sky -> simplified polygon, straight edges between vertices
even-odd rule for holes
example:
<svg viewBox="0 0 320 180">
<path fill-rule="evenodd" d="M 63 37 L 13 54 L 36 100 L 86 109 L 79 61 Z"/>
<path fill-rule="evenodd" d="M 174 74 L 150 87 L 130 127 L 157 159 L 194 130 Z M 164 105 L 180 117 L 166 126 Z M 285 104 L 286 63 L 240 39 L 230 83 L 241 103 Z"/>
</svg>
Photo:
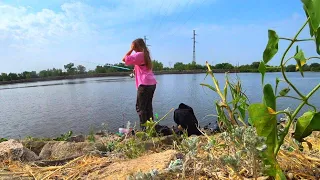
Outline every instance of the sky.
<svg viewBox="0 0 320 180">
<path fill-rule="evenodd" d="M 81 64 L 92 70 L 98 65 L 102 65 L 106 63 L 120 63 L 124 55 L 128 51 L 133 40 L 147 36 L 152 58 L 162 62 L 167 68 L 177 62 L 187 63 L 192 62 L 193 52 L 193 44 L 192 40 L 193 30 L 196 30 L 196 63 L 204 65 L 206 61 L 212 64 L 227 62 L 235 65 L 250 64 L 255 61 L 260 61 L 268 38 L 268 29 L 274 29 L 282 37 L 292 38 L 306 20 L 301 1 L 297 0 L 173 0 L 61 0 L 45 1 L 41 0 L 0 0 L 0 72 L 7 72 L 38 71 L 50 68 L 63 68 L 65 64 L 72 62 L 76 65 Z M 306 56 L 316 56 L 314 42 L 304 42 L 298 46 L 305 50 Z M 280 42 L 279 53 L 283 52 L 289 42 Z M 301 34 L 300 38 L 310 38 L 308 27 Z M 280 55 L 276 55 L 270 64 L 275 65 L 279 64 Z M 295 64 L 294 60 L 289 63 Z"/>
</svg>

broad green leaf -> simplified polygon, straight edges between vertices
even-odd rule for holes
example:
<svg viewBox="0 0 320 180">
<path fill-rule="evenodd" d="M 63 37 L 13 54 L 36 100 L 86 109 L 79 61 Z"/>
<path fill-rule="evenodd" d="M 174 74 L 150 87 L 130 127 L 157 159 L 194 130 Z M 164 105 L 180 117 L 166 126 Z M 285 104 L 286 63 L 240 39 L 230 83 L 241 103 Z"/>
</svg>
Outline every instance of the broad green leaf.
<svg viewBox="0 0 320 180">
<path fill-rule="evenodd" d="M 311 37 L 315 36 L 314 35 L 314 32 L 310 22 L 310 20 L 308 24 L 309 26 L 309 32 Z M 305 10 L 306 17 L 310 17 L 309 16 L 307 12 L 307 10 L 305 6 L 303 6 L 304 12 Z"/>
<path fill-rule="evenodd" d="M 213 87 L 213 86 L 206 84 L 201 83 L 200 85 L 203 86 L 207 87 L 216 92 L 217 92 L 216 88 Z"/>
<path fill-rule="evenodd" d="M 270 84 L 266 84 L 263 89 L 263 101 L 266 106 L 272 108 L 275 112 L 276 108 L 276 99 L 272 86 Z"/>
<path fill-rule="evenodd" d="M 301 49 L 295 54 L 294 59 L 297 61 L 296 70 L 300 69 L 299 70 L 302 76 L 304 76 L 303 74 L 303 70 L 302 66 L 306 64 L 306 59 L 302 50 Z"/>
<path fill-rule="evenodd" d="M 266 65 L 274 56 L 278 51 L 278 46 L 279 38 L 277 34 L 274 30 L 268 30 L 268 42 L 266 47 L 263 53 L 263 60 Z"/>
<path fill-rule="evenodd" d="M 320 27 L 319 27 L 316 34 L 316 50 L 319 55 L 320 55 Z"/>
<path fill-rule="evenodd" d="M 320 112 L 315 113 L 317 112 L 307 111 L 309 112 L 305 112 L 301 117 L 299 117 L 297 122 L 296 127 L 294 134 L 294 138 L 299 141 L 301 142 L 303 139 L 304 138 L 308 136 L 314 131 L 320 131 Z"/>
<path fill-rule="evenodd" d="M 280 96 L 284 96 L 287 95 L 287 94 L 290 90 L 290 88 L 285 88 L 283 89 L 279 92 Z"/>
<path fill-rule="evenodd" d="M 264 61 L 261 61 L 259 65 L 258 69 L 262 76 L 262 85 L 264 82 L 264 78 L 266 70 L 266 67 Z"/>
<path fill-rule="evenodd" d="M 266 152 L 268 157 L 272 158 L 276 157 L 274 155 L 274 149 L 276 145 L 277 141 L 277 126 L 276 115 L 270 114 L 266 105 L 264 104 L 251 104 L 248 108 L 249 116 L 251 121 L 256 129 L 259 136 L 264 137 L 266 138 L 267 152 Z"/>
<path fill-rule="evenodd" d="M 313 31 L 313 32 L 317 32 L 317 30 L 320 24 L 320 1 L 318 0 L 301 0 L 304 5 L 304 10 L 306 11 L 307 17 L 309 17 L 310 18 L 309 23 L 309 27 L 311 27 Z M 311 36 L 313 36 L 312 32 L 311 34 L 310 32 Z"/>
</svg>

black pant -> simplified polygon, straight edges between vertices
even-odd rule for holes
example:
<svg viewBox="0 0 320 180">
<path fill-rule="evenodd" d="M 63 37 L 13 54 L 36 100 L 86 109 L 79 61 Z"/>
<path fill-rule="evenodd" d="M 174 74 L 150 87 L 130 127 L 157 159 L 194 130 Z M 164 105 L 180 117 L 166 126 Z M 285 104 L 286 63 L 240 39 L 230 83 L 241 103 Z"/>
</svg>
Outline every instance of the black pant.
<svg viewBox="0 0 320 180">
<path fill-rule="evenodd" d="M 141 125 L 142 124 L 143 124 L 148 120 L 150 120 L 150 118 L 154 119 L 153 114 L 153 108 L 152 103 L 153 97 L 156 87 L 156 85 L 140 85 L 138 88 L 136 106 L 136 110 L 138 114 L 140 119 L 140 126 L 143 131 L 146 128 L 142 126 Z"/>
</svg>

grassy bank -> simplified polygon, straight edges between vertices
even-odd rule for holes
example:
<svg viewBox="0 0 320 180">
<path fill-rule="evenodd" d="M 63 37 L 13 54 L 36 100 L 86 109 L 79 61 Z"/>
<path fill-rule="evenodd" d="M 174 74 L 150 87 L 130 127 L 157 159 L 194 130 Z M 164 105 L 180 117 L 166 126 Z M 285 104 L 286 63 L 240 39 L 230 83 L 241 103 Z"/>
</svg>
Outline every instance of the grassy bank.
<svg viewBox="0 0 320 180">
<path fill-rule="evenodd" d="M 10 161 L 0 161 L 0 178 L 14 179 L 12 178 L 51 179 L 129 179 L 135 180 L 140 179 L 230 179 L 271 179 L 264 171 L 264 165 L 258 161 L 254 161 L 256 151 L 253 143 L 256 141 L 236 144 L 228 139 L 236 137 L 246 141 L 246 139 L 255 140 L 260 139 L 256 135 L 254 131 L 248 131 L 248 129 L 240 128 L 238 136 L 231 133 L 220 133 L 214 134 L 207 132 L 202 136 L 194 136 L 188 137 L 185 135 L 157 136 L 151 136 L 150 130 L 145 134 L 138 132 L 134 135 L 123 136 L 121 137 L 111 134 L 93 134 L 86 136 L 83 142 L 71 142 L 67 136 L 61 137 L 54 140 L 36 139 L 30 138 L 20 141 L 27 148 L 35 152 L 40 152 L 39 156 L 44 158 L 32 162 Z M 288 138 L 280 152 L 278 159 L 280 166 L 285 173 L 287 179 L 314 179 L 320 176 L 319 168 L 320 156 L 319 152 L 320 144 L 320 137 L 318 133 L 315 133 L 306 139 L 314 145 L 314 149 L 309 149 L 305 143 L 303 152 L 300 151 L 298 146 Z M 45 151 L 52 152 L 50 156 L 43 156 Z M 237 155 L 241 152 L 242 156 Z"/>
</svg>

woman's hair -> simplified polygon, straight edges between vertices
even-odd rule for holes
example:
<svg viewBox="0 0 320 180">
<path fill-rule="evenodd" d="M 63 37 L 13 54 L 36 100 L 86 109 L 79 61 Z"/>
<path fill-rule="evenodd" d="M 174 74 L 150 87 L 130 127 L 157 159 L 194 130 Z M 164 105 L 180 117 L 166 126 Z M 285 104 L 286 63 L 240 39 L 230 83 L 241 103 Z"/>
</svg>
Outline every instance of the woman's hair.
<svg viewBox="0 0 320 180">
<path fill-rule="evenodd" d="M 152 63 L 149 50 L 146 45 L 143 39 L 141 38 L 139 38 L 133 41 L 135 51 L 136 50 L 138 50 L 144 53 L 144 61 L 145 65 L 148 69 L 152 69 Z"/>
</svg>

